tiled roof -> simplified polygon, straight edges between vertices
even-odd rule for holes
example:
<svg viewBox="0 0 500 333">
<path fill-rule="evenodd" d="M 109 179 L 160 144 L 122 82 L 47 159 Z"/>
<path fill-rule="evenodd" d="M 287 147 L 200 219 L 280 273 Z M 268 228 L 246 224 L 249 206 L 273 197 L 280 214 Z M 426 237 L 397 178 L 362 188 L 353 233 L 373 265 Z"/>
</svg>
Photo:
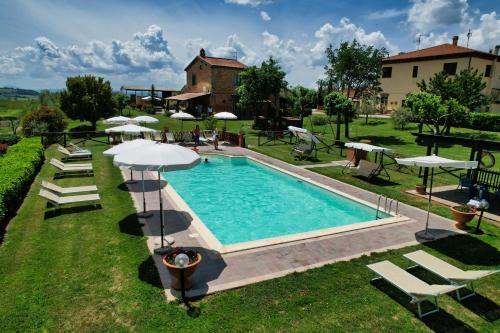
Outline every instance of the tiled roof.
<svg viewBox="0 0 500 333">
<path fill-rule="evenodd" d="M 482 57 L 491 58 L 495 58 L 494 54 L 478 51 L 473 49 L 455 45 L 451 44 L 442 44 L 436 46 L 410 52 L 398 54 L 393 56 L 388 57 L 383 60 L 385 62 L 401 62 L 415 60 L 422 58 L 439 58 L 454 57 L 458 57 L 462 55 L 467 56 L 472 55 Z"/>
<path fill-rule="evenodd" d="M 247 66 L 237 60 L 233 59 L 223 58 L 212 57 L 204 56 L 206 57 L 197 56 L 192 60 L 186 68 L 186 70 L 198 59 L 199 59 L 206 62 L 207 63 L 211 66 L 223 67 L 236 68 L 243 69 L 247 68 Z"/>
</svg>

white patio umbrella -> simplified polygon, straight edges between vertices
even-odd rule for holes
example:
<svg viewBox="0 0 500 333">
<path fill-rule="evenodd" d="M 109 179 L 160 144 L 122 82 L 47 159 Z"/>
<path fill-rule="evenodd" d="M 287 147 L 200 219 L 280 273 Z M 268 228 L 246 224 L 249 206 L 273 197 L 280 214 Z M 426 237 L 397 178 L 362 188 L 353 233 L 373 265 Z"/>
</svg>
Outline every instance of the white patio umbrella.
<svg viewBox="0 0 500 333">
<path fill-rule="evenodd" d="M 428 201 L 428 210 L 427 214 L 425 232 L 422 238 L 427 239 L 434 239 L 433 235 L 428 232 L 428 228 L 430 212 L 431 208 L 432 188 L 433 184 L 434 168 L 439 167 L 450 167 L 466 169 L 475 169 L 479 166 L 477 161 L 461 161 L 449 159 L 433 155 L 430 156 L 425 156 L 409 158 L 396 158 L 396 162 L 401 165 L 423 167 L 427 167 L 431 168 L 431 174 L 429 194 Z"/>
<path fill-rule="evenodd" d="M 158 119 L 150 116 L 140 116 L 133 118 L 133 120 L 138 123 L 158 123 L 159 121 Z"/>
<path fill-rule="evenodd" d="M 126 124 L 128 125 L 124 125 L 110 128 L 106 129 L 105 130 L 106 133 L 114 133 L 133 134 L 150 133 L 154 133 L 157 131 L 156 130 L 149 128 L 140 126 L 133 124 Z"/>
<path fill-rule="evenodd" d="M 150 100 L 153 98 L 151 96 L 147 96 L 140 99 L 144 100 Z M 157 97 L 155 97 L 155 100 L 161 100 L 161 98 Z"/>
<path fill-rule="evenodd" d="M 182 121 L 181 124 L 181 133 L 183 129 L 183 121 L 186 120 L 194 120 L 195 118 L 195 117 L 188 113 L 186 113 L 181 111 L 171 115 L 170 118 L 176 119 L 180 119 Z"/>
<path fill-rule="evenodd" d="M 136 139 L 134 140 L 125 142 L 115 146 L 103 152 L 103 155 L 108 156 L 114 156 L 125 152 L 130 151 L 131 153 L 139 151 L 147 146 L 156 144 L 156 142 L 150 140 L 140 139 Z M 152 215 L 147 213 L 146 212 L 145 189 L 144 177 L 144 173 L 142 170 L 141 174 L 142 178 L 143 204 L 143 208 L 142 217 L 148 217 Z M 130 169 L 130 182 L 134 182 L 133 177 L 132 169 Z"/>
<path fill-rule="evenodd" d="M 161 192 L 161 172 L 175 171 L 189 169 L 200 163 L 200 156 L 195 152 L 189 149 L 177 145 L 159 143 L 145 147 L 139 151 L 127 151 L 121 154 L 116 155 L 113 163 L 117 166 L 124 166 L 129 167 L 135 170 L 146 171 L 157 171 L 158 175 L 158 188 L 160 208 L 161 236 L 161 247 L 155 250 L 156 253 L 162 253 L 166 250 L 164 246 L 164 225 L 163 206 Z"/>
<path fill-rule="evenodd" d="M 232 113 L 228 112 L 218 112 L 220 113 L 216 113 L 214 116 L 215 119 L 224 120 L 224 126 L 226 129 L 227 121 L 228 120 L 236 120 L 237 118 L 237 116 Z"/>
<path fill-rule="evenodd" d="M 130 121 L 131 120 L 129 117 L 121 116 L 115 116 L 117 117 L 112 117 L 104 120 L 103 123 L 108 124 L 124 124 Z"/>
</svg>

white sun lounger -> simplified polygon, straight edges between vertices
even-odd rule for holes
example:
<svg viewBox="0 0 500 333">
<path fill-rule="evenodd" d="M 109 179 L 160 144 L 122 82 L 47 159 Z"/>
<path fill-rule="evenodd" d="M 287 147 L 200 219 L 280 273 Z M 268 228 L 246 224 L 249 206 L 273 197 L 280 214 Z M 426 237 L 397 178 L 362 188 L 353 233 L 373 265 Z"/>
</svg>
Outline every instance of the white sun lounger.
<svg viewBox="0 0 500 333">
<path fill-rule="evenodd" d="M 358 165 L 357 167 L 352 169 L 356 174 L 363 176 L 369 179 L 369 181 L 372 177 L 376 177 L 380 172 L 380 165 L 366 160 L 360 160 Z"/>
<path fill-rule="evenodd" d="M 366 266 L 379 276 L 373 280 L 382 278 L 384 279 L 397 288 L 411 297 L 411 303 L 417 303 L 418 313 L 420 318 L 439 311 L 438 300 L 438 296 L 451 292 L 463 287 L 463 285 L 430 285 L 414 276 L 403 269 L 386 260 Z M 426 300 L 434 300 L 435 308 L 424 313 L 422 313 L 420 303 Z"/>
<path fill-rule="evenodd" d="M 75 152 L 86 152 L 91 153 L 90 150 L 86 149 L 84 149 L 80 147 L 75 144 L 71 143 L 69 143 L 71 147 L 72 147 Z"/>
<path fill-rule="evenodd" d="M 208 143 L 213 143 L 213 131 L 211 130 L 204 130 L 202 133 L 202 137 L 201 136 L 200 137 L 200 141 L 202 141 Z M 206 140 L 202 140 L 202 138 L 203 137 Z"/>
<path fill-rule="evenodd" d="M 52 183 L 46 181 L 42 181 L 42 187 L 47 190 L 56 194 L 71 194 L 89 192 L 93 192 L 97 191 L 97 187 L 94 185 L 87 186 L 69 187 L 61 187 Z"/>
<path fill-rule="evenodd" d="M 175 143 L 175 139 L 173 133 L 169 132 L 166 132 L 165 135 L 167 143 Z"/>
<path fill-rule="evenodd" d="M 82 195 L 66 196 L 62 197 L 43 189 L 40 189 L 39 195 L 55 206 L 57 210 L 61 205 L 68 204 L 79 203 L 90 202 L 94 202 L 94 206 L 98 204 L 95 202 L 100 200 L 99 194 L 90 194 Z"/>
<path fill-rule="evenodd" d="M 58 151 L 64 155 L 66 159 L 79 158 L 85 158 L 90 159 L 92 158 L 92 154 L 90 152 L 80 151 L 71 152 L 64 147 L 60 145 L 57 147 Z"/>
<path fill-rule="evenodd" d="M 55 174 L 58 175 L 63 175 L 63 176 L 68 173 L 85 173 L 89 175 L 92 174 L 93 170 L 92 164 L 66 164 L 54 158 L 52 158 L 49 163 L 61 171 Z"/>
<path fill-rule="evenodd" d="M 420 250 L 403 255 L 405 257 L 419 266 L 439 276 L 454 285 L 470 285 L 471 292 L 464 296 L 460 295 L 459 289 L 457 289 L 456 294 L 459 301 L 475 295 L 473 286 L 473 282 L 486 276 L 494 274 L 500 271 L 500 270 L 481 270 L 465 271 L 421 250 Z"/>
</svg>

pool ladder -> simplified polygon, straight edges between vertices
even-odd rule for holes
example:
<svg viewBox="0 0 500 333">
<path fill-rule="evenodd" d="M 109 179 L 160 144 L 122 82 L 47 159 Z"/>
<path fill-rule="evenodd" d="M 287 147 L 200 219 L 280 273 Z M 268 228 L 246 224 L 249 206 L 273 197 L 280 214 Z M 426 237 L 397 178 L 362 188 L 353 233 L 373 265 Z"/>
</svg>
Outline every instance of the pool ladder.
<svg viewBox="0 0 500 333">
<path fill-rule="evenodd" d="M 384 201 L 383 212 L 388 213 L 386 214 L 391 214 L 393 204 L 395 205 L 394 214 L 394 215 L 398 215 L 399 205 L 399 201 L 394 199 L 389 199 L 388 197 L 381 195 L 378 196 L 377 205 L 375 219 L 379 219 L 379 213 L 381 209 L 381 203 L 383 199 L 385 199 Z"/>
</svg>

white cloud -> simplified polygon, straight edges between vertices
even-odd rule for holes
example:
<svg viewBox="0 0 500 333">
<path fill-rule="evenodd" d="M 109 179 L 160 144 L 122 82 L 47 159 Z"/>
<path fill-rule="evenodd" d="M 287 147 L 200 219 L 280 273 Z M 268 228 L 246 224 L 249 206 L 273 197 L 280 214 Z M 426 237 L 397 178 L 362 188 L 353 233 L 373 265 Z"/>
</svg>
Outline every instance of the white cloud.
<svg viewBox="0 0 500 333">
<path fill-rule="evenodd" d="M 210 55 L 209 50 L 211 48 L 212 44 L 211 42 L 202 38 L 192 38 L 194 39 L 189 39 L 185 42 L 184 43 L 184 47 L 186 48 L 187 52 L 187 56 L 190 60 L 191 59 L 197 55 L 198 55 L 201 48 L 205 49 L 208 55 L 209 53 Z"/>
<path fill-rule="evenodd" d="M 265 11 L 261 11 L 260 14 L 262 20 L 265 21 L 270 21 L 271 19 L 270 15 Z"/>
<path fill-rule="evenodd" d="M 254 51 L 241 42 L 239 37 L 235 34 L 227 36 L 226 44 L 215 49 L 209 50 L 209 54 L 217 57 L 232 58 L 236 58 L 247 65 L 256 65 L 260 59 L 255 51 Z"/>
<path fill-rule="evenodd" d="M 301 62 L 303 54 L 302 53 L 303 49 L 299 46 L 298 46 L 294 40 L 283 41 L 276 35 L 270 33 L 266 31 L 262 32 L 263 44 L 266 49 L 266 59 L 268 56 L 272 56 L 281 62 L 280 64 L 286 72 L 290 72 L 294 66 Z"/>
<path fill-rule="evenodd" d="M 406 9 L 399 9 L 392 8 L 384 10 L 371 12 L 367 17 L 369 19 L 376 20 L 387 19 L 391 18 L 405 15 L 409 11 Z"/>
<path fill-rule="evenodd" d="M 500 18 L 495 11 L 488 14 L 484 14 L 480 17 L 480 21 L 479 26 L 471 30 L 472 35 L 471 37 L 469 47 L 476 48 L 482 50 L 487 51 L 495 46 L 495 45 L 500 44 Z M 462 40 L 466 40 L 465 34 L 460 37 Z"/>
<path fill-rule="evenodd" d="M 329 23 L 324 24 L 320 29 L 315 32 L 316 42 L 310 49 L 311 56 L 310 61 L 313 65 L 322 65 L 326 62 L 325 55 L 325 50 L 331 43 L 334 47 L 345 41 L 349 41 L 355 39 L 362 44 L 368 45 L 372 45 L 376 47 L 384 47 L 391 53 L 395 53 L 399 51 L 398 47 L 390 43 L 381 31 L 366 32 L 362 27 L 351 23 L 349 19 L 344 17 L 340 21 L 338 26 L 335 26 Z"/>
<path fill-rule="evenodd" d="M 178 77 L 182 72 L 179 62 L 172 54 L 161 28 L 152 24 L 145 32 L 138 32 L 134 34 L 132 39 L 127 41 L 114 40 L 110 43 L 105 43 L 101 41 L 93 41 L 83 46 L 73 45 L 60 47 L 47 38 L 42 36 L 34 39 L 32 45 L 16 48 L 13 52 L 0 54 L 0 74 L 32 77 L 37 78 L 64 77 L 68 75 L 78 75 L 90 73 L 99 75 L 114 76 L 126 75 L 128 77 L 139 77 L 149 73 L 154 77 L 156 72 L 160 72 L 167 77 L 173 78 Z"/>
<path fill-rule="evenodd" d="M 269 0 L 225 0 L 225 3 L 241 5 L 247 6 L 246 5 L 254 7 L 258 6 L 262 4 L 267 4 L 273 2 Z"/>
<path fill-rule="evenodd" d="M 413 0 L 413 4 L 408 11 L 408 22 L 415 31 L 426 33 L 441 27 L 448 27 L 451 25 L 470 23 L 470 18 L 468 14 L 468 5 L 467 0 Z"/>
<path fill-rule="evenodd" d="M 431 33 L 417 35 L 415 36 L 415 40 L 417 40 L 420 36 L 420 49 L 434 46 L 446 43 L 450 43 L 452 42 L 451 38 L 448 34 L 448 32 L 446 32 L 439 34 L 433 32 L 429 32 Z"/>
</svg>

